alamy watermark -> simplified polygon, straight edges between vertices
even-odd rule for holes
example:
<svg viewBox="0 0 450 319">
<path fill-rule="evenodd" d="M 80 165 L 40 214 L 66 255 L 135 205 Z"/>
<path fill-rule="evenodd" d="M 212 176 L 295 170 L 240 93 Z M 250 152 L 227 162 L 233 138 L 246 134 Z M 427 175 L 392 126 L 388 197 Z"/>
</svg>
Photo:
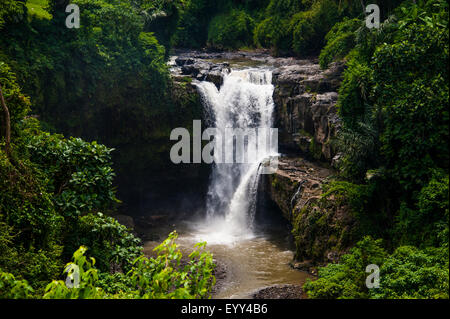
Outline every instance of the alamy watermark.
<svg viewBox="0 0 450 319">
<path fill-rule="evenodd" d="M 380 270 L 378 265 L 374 264 L 371 264 L 366 267 L 366 273 L 371 273 L 367 276 L 366 281 L 366 286 L 368 289 L 379 288 L 380 288 Z"/>
<path fill-rule="evenodd" d="M 366 8 L 366 13 L 369 13 L 366 17 L 366 27 L 370 29 L 375 28 L 379 29 L 380 25 L 380 9 L 378 5 L 374 4 L 369 4 Z"/>
<path fill-rule="evenodd" d="M 234 163 L 249 164 L 262 163 L 261 174 L 272 174 L 278 169 L 278 128 L 234 128 L 228 127 L 223 129 L 219 128 L 207 128 L 202 132 L 200 120 L 193 120 L 192 141 L 190 131 L 185 128 L 177 128 L 173 129 L 170 135 L 170 140 L 178 142 L 172 146 L 170 153 L 170 158 L 173 163 L 178 164 L 183 163 L 230 164 Z M 202 146 L 205 142 L 209 142 Z"/>
<path fill-rule="evenodd" d="M 75 28 L 80 28 L 80 10 L 78 5 L 74 4 L 68 4 L 65 10 L 66 13 L 70 13 L 66 18 L 65 23 L 66 27 L 70 29 Z"/>
<path fill-rule="evenodd" d="M 66 266 L 64 272 L 68 274 L 67 275 L 65 283 L 66 285 L 69 289 L 74 288 L 79 288 L 80 280 L 80 273 L 79 266 L 75 264 L 71 263 Z"/>
</svg>

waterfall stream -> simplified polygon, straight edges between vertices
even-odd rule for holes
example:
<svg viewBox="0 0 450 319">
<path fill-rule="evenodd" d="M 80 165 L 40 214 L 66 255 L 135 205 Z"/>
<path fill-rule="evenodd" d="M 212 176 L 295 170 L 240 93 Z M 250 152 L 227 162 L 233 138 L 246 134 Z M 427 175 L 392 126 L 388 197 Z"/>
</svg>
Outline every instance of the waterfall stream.
<svg viewBox="0 0 450 319">
<path fill-rule="evenodd" d="M 253 293 L 261 288 L 279 284 L 302 285 L 310 275 L 291 268 L 289 264 L 293 259 L 293 248 L 287 223 L 279 212 L 273 213 L 270 208 L 264 209 L 255 216 L 258 197 L 258 183 L 265 167 L 267 158 L 277 154 L 276 149 L 271 147 L 254 149 L 250 146 L 257 142 L 254 136 L 248 136 L 246 142 L 248 155 L 255 159 L 244 163 L 214 163 L 212 167 L 209 188 L 206 200 L 206 216 L 193 214 L 192 219 L 180 221 L 175 224 L 167 225 L 167 229 L 159 229 L 163 237 L 175 228 L 180 235 L 177 241 L 180 245 L 184 255 L 189 255 L 192 251 L 192 246 L 199 241 L 206 241 L 208 250 L 212 253 L 217 263 L 225 272 L 225 276 L 221 279 L 213 296 L 215 298 L 251 298 Z M 219 128 L 264 129 L 272 127 L 274 107 L 273 96 L 272 73 L 268 67 L 236 69 L 224 75 L 224 81 L 219 90 L 213 83 L 205 81 L 194 81 L 202 97 L 206 118 L 206 126 Z M 148 255 L 154 254 L 153 249 L 160 243 L 157 241 L 147 241 L 144 248 Z M 233 146 L 234 140 L 225 138 L 222 142 L 229 146 Z M 214 157 L 221 155 L 214 152 Z"/>
<path fill-rule="evenodd" d="M 249 163 L 217 163 L 213 166 L 206 204 L 207 218 L 202 239 L 212 242 L 226 243 L 253 236 L 253 222 L 256 206 L 258 181 L 261 162 L 277 152 L 272 145 L 263 149 L 256 149 L 258 136 L 249 135 L 244 143 L 248 158 L 257 159 Z M 224 81 L 219 90 L 213 83 L 204 81 L 196 84 L 203 99 L 208 125 L 221 129 L 230 128 L 268 130 L 272 127 L 274 103 L 272 97 L 274 88 L 272 84 L 272 74 L 270 70 L 250 68 L 242 70 L 236 70 L 224 75 Z M 231 137 L 226 136 L 224 140 L 225 149 L 233 149 L 236 141 Z M 220 156 L 217 151 L 213 157 Z"/>
</svg>

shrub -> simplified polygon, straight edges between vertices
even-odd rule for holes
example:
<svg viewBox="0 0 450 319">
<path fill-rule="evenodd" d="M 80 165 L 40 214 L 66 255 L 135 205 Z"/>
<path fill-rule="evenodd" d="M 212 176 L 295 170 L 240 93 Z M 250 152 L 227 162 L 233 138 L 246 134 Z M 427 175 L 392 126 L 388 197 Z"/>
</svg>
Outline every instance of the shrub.
<svg viewBox="0 0 450 319">
<path fill-rule="evenodd" d="M 420 188 L 430 179 L 430 170 L 437 167 L 448 168 L 449 154 L 448 143 L 443 143 L 449 139 L 448 127 L 449 123 L 448 102 L 449 97 L 448 82 L 448 62 L 447 55 L 442 52 L 448 52 L 448 29 L 432 24 L 414 23 L 398 32 L 395 43 L 389 44 L 383 44 L 377 49 L 373 59 L 374 77 L 374 97 L 378 106 L 381 110 L 384 123 L 384 129 L 381 136 L 382 151 L 386 161 L 386 165 L 391 171 L 394 178 L 399 181 L 405 191 L 411 192 Z"/>
<path fill-rule="evenodd" d="M 337 6 L 334 1 L 328 0 L 316 1 L 309 11 L 299 12 L 293 16 L 290 22 L 290 27 L 292 31 L 292 49 L 296 54 L 304 56 L 316 53 L 323 47 L 325 35 L 338 20 L 339 16 L 339 11 Z"/>
<path fill-rule="evenodd" d="M 2 272 L 0 269 L 0 299 L 19 299 L 32 298 L 34 291 L 31 287 L 26 280 L 17 280 L 13 274 Z"/>
<path fill-rule="evenodd" d="M 315 281 L 308 280 L 304 286 L 304 288 L 309 298 L 331 299 L 364 298 L 369 298 L 369 291 L 366 285 L 366 278 L 368 274 L 365 272 L 367 265 L 372 264 L 380 266 L 384 261 L 386 253 L 381 244 L 381 240 L 374 240 L 370 237 L 366 237 L 357 243 L 355 247 L 350 250 L 350 253 L 342 256 L 339 264 L 329 264 L 328 266 L 319 268 L 318 279 Z"/>
<path fill-rule="evenodd" d="M 76 225 L 72 228 L 67 240 L 66 251 L 72 251 L 80 246 L 85 246 L 89 249 L 91 256 L 97 260 L 97 268 L 103 272 L 115 272 L 120 271 L 127 272 L 131 267 L 134 260 L 142 254 L 141 241 L 128 231 L 126 227 L 118 223 L 114 218 L 106 216 L 100 212 L 96 214 L 90 214 L 81 217 Z"/>
<path fill-rule="evenodd" d="M 254 21 L 247 13 L 241 10 L 232 9 L 231 12 L 215 16 L 210 22 L 208 30 L 208 46 L 220 49 L 237 49 L 244 46 L 252 46 L 253 37 Z"/>
<path fill-rule="evenodd" d="M 61 135 L 54 135 L 47 133 L 42 133 L 31 138 L 28 145 L 31 158 L 50 179 L 48 187 L 50 192 L 54 193 L 54 202 L 61 215 L 72 218 L 94 210 L 106 210 L 111 208 L 113 204 L 117 202 L 112 184 L 113 179 L 115 175 L 111 167 L 111 149 L 95 142 L 89 143 L 77 138 L 64 139 Z"/>
<path fill-rule="evenodd" d="M 442 248 L 429 248 L 422 250 L 415 247 L 407 246 L 398 247 L 392 255 L 388 255 L 381 246 L 381 240 L 375 240 L 366 236 L 362 241 L 358 242 L 355 247 L 351 249 L 349 254 L 343 255 L 339 264 L 330 264 L 319 269 L 318 279 L 314 281 L 308 280 L 304 288 L 310 298 L 336 298 L 341 299 L 352 298 L 448 298 L 449 280 L 449 255 L 448 247 Z M 368 264 L 374 264 L 380 267 L 380 288 L 367 289 L 365 281 L 368 275 L 365 271 Z"/>
<path fill-rule="evenodd" d="M 121 282 L 116 286 L 105 290 L 101 288 L 112 277 L 108 275 L 99 275 L 99 271 L 95 267 L 95 259 L 85 257 L 86 247 L 82 246 L 73 254 L 73 262 L 66 265 L 64 272 L 68 274 L 69 278 L 74 279 L 74 269 L 79 268 L 79 285 L 69 289 L 64 282 L 55 280 L 48 284 L 43 298 L 52 299 L 85 299 L 108 298 L 157 299 L 165 298 L 169 299 L 176 298 L 180 299 L 205 298 L 209 296 L 212 288 L 215 283 L 215 279 L 212 273 L 214 268 L 212 255 L 204 251 L 205 243 L 195 244 L 195 250 L 190 254 L 188 263 L 184 267 L 181 263 L 182 255 L 178 247 L 174 242 L 177 237 L 176 232 L 172 232 L 162 244 L 155 248 L 157 258 L 148 258 L 141 256 L 135 260 L 133 268 L 125 275 L 114 275 L 115 278 L 120 277 Z"/>
<path fill-rule="evenodd" d="M 272 48 L 275 54 L 278 54 L 284 51 L 287 51 L 291 49 L 291 37 L 289 31 L 289 19 L 280 17 L 276 15 L 265 19 L 257 25 L 254 31 L 254 44 L 260 47 Z"/>
<path fill-rule="evenodd" d="M 448 247 L 449 239 L 449 196 L 448 192 L 449 188 L 449 176 L 443 172 L 435 170 L 431 179 L 428 184 L 423 187 L 419 193 L 415 207 L 409 208 L 406 203 L 402 203 L 397 220 L 395 232 L 397 240 L 403 244 L 409 244 L 416 245 L 420 247 L 435 246 L 444 246 Z"/>
<path fill-rule="evenodd" d="M 436 299 L 440 298 L 449 299 L 449 252 L 448 247 L 444 248 L 428 248 L 423 250 L 410 246 L 401 246 L 390 256 L 385 260 L 380 270 L 380 289 L 372 289 L 370 292 L 370 297 L 380 299 L 417 299 Z"/>
<path fill-rule="evenodd" d="M 325 37 L 327 43 L 320 53 L 319 59 L 320 65 L 322 69 L 326 69 L 332 61 L 344 58 L 354 47 L 356 44 L 355 40 L 356 34 L 356 30 L 362 25 L 361 20 L 357 19 L 350 19 L 344 18 L 344 20 L 335 24 Z"/>
<path fill-rule="evenodd" d="M 268 16 L 273 16 L 277 15 L 283 17 L 287 17 L 292 16 L 292 14 L 300 11 L 300 10 L 305 8 L 305 6 L 302 2 L 304 1 L 292 0 L 270 0 L 270 2 L 267 7 L 266 10 Z"/>
</svg>

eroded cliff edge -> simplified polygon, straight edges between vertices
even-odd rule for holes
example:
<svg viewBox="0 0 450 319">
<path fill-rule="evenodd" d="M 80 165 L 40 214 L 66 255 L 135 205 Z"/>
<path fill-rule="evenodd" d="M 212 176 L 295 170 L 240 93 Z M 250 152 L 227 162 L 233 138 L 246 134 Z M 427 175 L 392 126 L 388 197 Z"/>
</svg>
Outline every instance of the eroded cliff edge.
<svg viewBox="0 0 450 319">
<path fill-rule="evenodd" d="M 344 64 L 333 63 L 329 69 L 321 71 L 317 61 L 305 60 L 296 60 L 295 63 L 280 66 L 273 71 L 274 101 L 276 106 L 275 125 L 279 130 L 279 149 L 285 155 L 281 157 L 278 169 L 275 174 L 264 176 L 263 191 L 281 210 L 285 218 L 290 221 L 296 246 L 296 261 L 293 266 L 297 268 L 314 272 L 316 266 L 336 261 L 352 246 L 356 221 L 348 205 L 327 190 L 327 183 L 336 172 L 333 167 L 339 159 L 334 142 L 341 125 L 336 106 L 338 96 L 337 92 L 340 85 Z"/>
</svg>

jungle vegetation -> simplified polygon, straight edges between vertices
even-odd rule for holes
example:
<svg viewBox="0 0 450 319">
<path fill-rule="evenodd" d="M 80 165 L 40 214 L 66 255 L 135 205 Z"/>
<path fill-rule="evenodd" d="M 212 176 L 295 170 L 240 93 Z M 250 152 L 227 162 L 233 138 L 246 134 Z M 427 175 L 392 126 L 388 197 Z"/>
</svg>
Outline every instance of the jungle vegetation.
<svg viewBox="0 0 450 319">
<path fill-rule="evenodd" d="M 173 48 L 224 50 L 242 50 L 268 49 L 274 55 L 318 57 L 323 69 L 336 60 L 347 64 L 339 92 L 338 109 L 344 125 L 335 146 L 345 155 L 340 163 L 339 176 L 329 184 L 329 191 L 347 199 L 359 223 L 359 242 L 338 262 L 319 269 L 318 280 L 308 282 L 304 288 L 310 298 L 448 298 L 449 280 L 449 164 L 448 59 L 449 55 L 448 2 L 443 0 L 372 0 L 381 7 L 382 26 L 378 29 L 367 29 L 364 23 L 366 1 L 325 0 L 0 0 L 0 298 L 207 298 L 215 282 L 212 257 L 202 243 L 195 247 L 187 262 L 182 262 L 174 232 L 158 247 L 154 258 L 144 257 L 140 240 L 110 216 L 122 201 L 131 202 L 143 191 L 149 165 L 157 171 L 168 169 L 164 163 L 170 129 L 191 122 L 184 114 L 201 114 L 197 101 L 176 95 L 166 62 Z M 80 7 L 82 24 L 80 29 L 65 28 L 65 8 L 70 1 Z M 380 289 L 368 289 L 364 284 L 366 264 L 378 264 L 382 272 Z M 74 267 L 80 268 L 79 287 L 69 290 L 63 281 L 72 276 Z"/>
</svg>

